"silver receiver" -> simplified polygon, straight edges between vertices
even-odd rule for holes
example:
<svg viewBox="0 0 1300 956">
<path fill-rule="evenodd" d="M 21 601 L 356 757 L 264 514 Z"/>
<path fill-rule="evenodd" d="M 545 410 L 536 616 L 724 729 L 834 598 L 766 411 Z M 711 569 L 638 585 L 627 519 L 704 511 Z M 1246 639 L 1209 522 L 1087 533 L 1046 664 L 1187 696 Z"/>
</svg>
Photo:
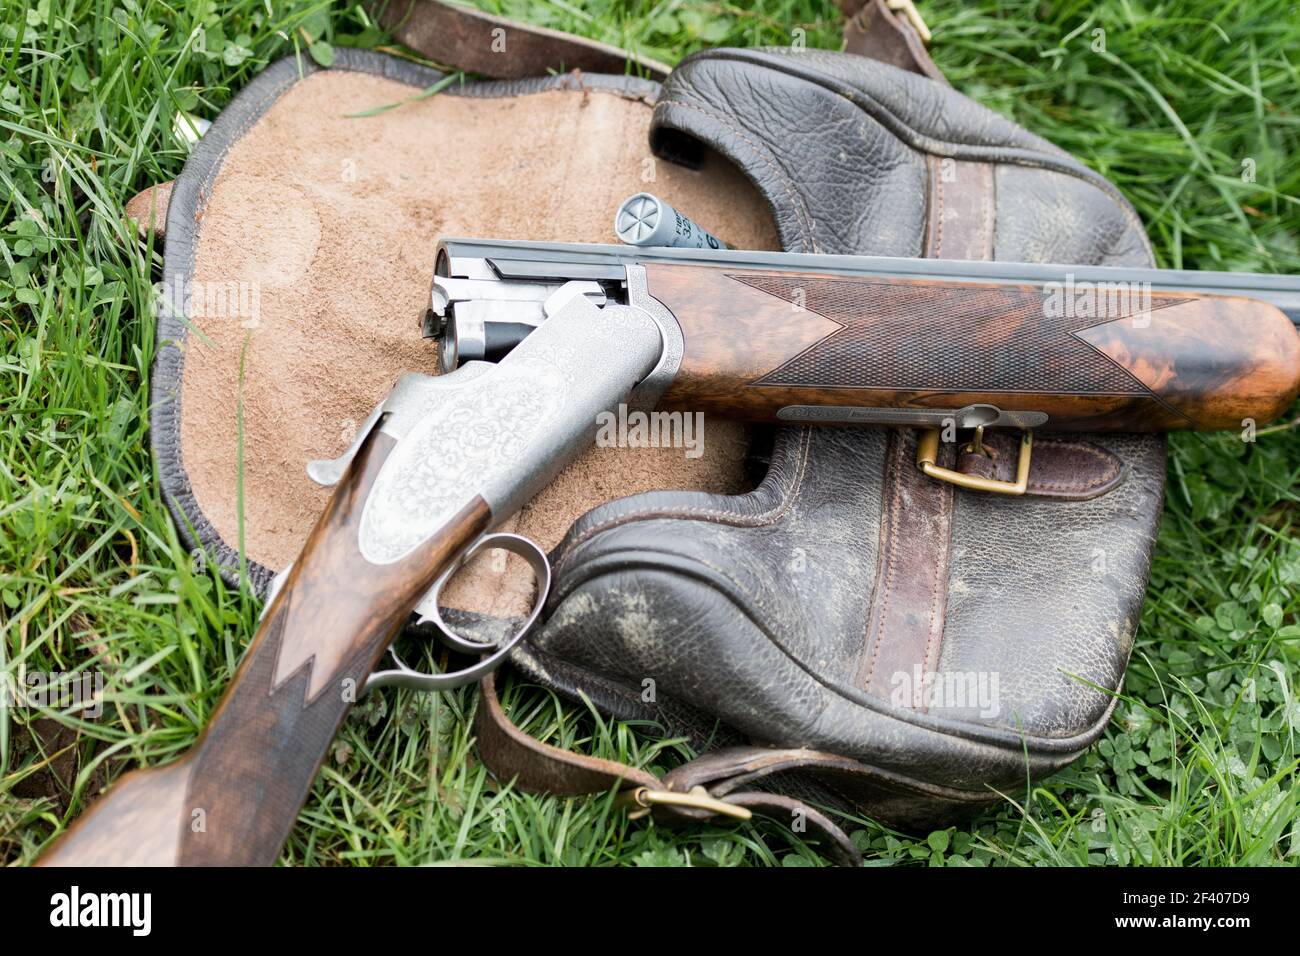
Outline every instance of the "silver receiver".
<svg viewBox="0 0 1300 956">
<path fill-rule="evenodd" d="M 376 673 L 366 688 L 391 685 L 440 690 L 475 680 L 499 664 L 538 618 L 548 590 L 550 574 L 544 550 L 525 538 L 490 531 L 515 513 L 595 440 L 600 416 L 628 400 L 662 367 L 667 343 L 680 355 L 680 335 L 665 334 L 660 317 L 640 308 L 607 301 L 599 284 L 582 280 L 556 283 L 500 283 L 501 289 L 486 289 L 488 301 L 537 306 L 541 316 L 534 331 L 495 363 L 472 361 L 441 375 L 405 374 L 369 417 L 351 447 L 337 460 L 310 462 L 307 473 L 321 485 L 339 482 L 371 432 L 385 435 L 394 442 L 361 506 L 357 544 L 364 561 L 381 566 L 403 561 L 424 548 L 474 501 L 482 501 L 491 512 L 487 531 L 464 549 L 415 606 L 422 620 L 431 621 L 444 643 L 457 650 L 488 655 L 475 665 L 452 674 L 426 675 L 413 670 L 393 653 L 394 668 Z M 448 629 L 438 608 L 438 593 L 459 564 L 486 548 L 505 548 L 523 557 L 531 566 L 538 586 L 532 613 L 511 636 L 487 645 L 463 638 Z M 470 283 L 442 282 L 433 294 L 449 317 L 455 318 L 460 295 L 484 279 L 462 276 Z"/>
<path fill-rule="evenodd" d="M 424 336 L 437 339 L 440 344 L 440 367 L 445 374 L 463 363 L 482 360 L 498 361 L 536 329 L 546 317 L 544 306 L 548 299 L 567 284 L 573 285 L 597 306 L 606 305 L 607 297 L 601 285 L 590 281 L 569 283 L 561 279 L 550 281 L 502 281 L 500 277 L 482 278 L 435 276 L 430 293 L 430 302 L 423 325 Z M 476 274 L 490 273 L 490 267 L 484 260 L 469 270 Z"/>
<path fill-rule="evenodd" d="M 664 306 L 647 293 L 645 271 L 635 258 L 587 254 L 584 249 L 614 247 L 548 247 L 548 255 L 532 255 L 533 249 L 526 244 L 494 244 L 448 239 L 440 244 L 423 327 L 425 337 L 435 339 L 440 345 L 440 366 L 444 374 L 473 361 L 500 361 L 535 331 L 555 306 L 552 298 L 562 289 L 566 295 L 580 295 L 608 316 L 627 308 L 649 318 L 660 331 L 662 350 L 658 363 L 628 399 L 637 409 L 653 409 L 679 369 L 685 345 L 680 326 Z M 578 250 L 574 255 L 563 254 L 569 248 Z"/>
</svg>

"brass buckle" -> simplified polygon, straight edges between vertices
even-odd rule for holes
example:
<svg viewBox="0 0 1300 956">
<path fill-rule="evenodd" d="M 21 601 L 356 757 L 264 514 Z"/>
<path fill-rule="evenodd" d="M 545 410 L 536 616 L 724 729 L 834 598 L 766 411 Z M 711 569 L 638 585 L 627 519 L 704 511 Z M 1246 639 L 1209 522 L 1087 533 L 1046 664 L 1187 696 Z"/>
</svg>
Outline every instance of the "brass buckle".
<svg viewBox="0 0 1300 956">
<path fill-rule="evenodd" d="M 1005 481 L 969 475 L 937 465 L 940 440 L 940 428 L 930 428 L 922 431 L 918 440 L 916 461 L 919 468 L 929 477 L 967 489 L 1009 495 L 1022 495 L 1026 492 L 1031 463 L 1032 443 L 1032 430 L 1023 430 L 1019 451 L 1015 481 Z M 976 439 L 970 444 L 978 451 L 982 451 L 982 425 L 976 431 Z"/>
<path fill-rule="evenodd" d="M 923 44 L 928 47 L 932 39 L 931 32 L 919 13 L 914 4 L 913 0 L 886 0 L 886 5 L 890 11 L 902 14 L 917 33 Z"/>
<path fill-rule="evenodd" d="M 665 805 L 706 811 L 744 821 L 752 818 L 752 813 L 749 809 L 725 802 L 710 795 L 703 786 L 697 786 L 686 792 L 655 790 L 642 786 L 619 795 L 619 803 L 636 807 L 629 815 L 630 820 L 640 819 L 650 814 L 656 805 Z"/>
</svg>

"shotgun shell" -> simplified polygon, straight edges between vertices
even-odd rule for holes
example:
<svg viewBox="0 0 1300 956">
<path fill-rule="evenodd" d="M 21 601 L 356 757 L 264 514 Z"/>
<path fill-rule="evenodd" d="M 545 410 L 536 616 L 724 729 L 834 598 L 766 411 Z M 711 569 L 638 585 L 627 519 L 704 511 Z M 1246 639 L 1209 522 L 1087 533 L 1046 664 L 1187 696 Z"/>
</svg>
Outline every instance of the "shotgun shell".
<svg viewBox="0 0 1300 956">
<path fill-rule="evenodd" d="M 681 213 L 652 194 L 642 192 L 631 196 L 620 205 L 614 219 L 615 233 L 621 241 L 630 245 L 710 249 L 727 249 L 726 244 Z"/>
</svg>

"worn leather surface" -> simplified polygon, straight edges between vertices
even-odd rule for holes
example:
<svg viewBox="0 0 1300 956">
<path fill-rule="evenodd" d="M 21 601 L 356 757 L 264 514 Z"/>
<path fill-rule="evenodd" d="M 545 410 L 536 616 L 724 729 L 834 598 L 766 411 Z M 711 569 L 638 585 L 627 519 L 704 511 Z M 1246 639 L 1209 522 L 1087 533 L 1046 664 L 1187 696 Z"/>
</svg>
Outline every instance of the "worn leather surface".
<svg viewBox="0 0 1300 956">
<path fill-rule="evenodd" d="M 1162 498 L 1164 439 L 1115 435 L 1056 436 L 1042 445 L 1035 497 L 1016 499 L 919 484 L 911 468 L 915 435 L 884 430 L 777 429 L 766 479 L 748 496 L 654 493 L 612 502 L 580 518 L 553 556 L 558 575 L 545 626 L 516 659 L 533 677 L 571 694 L 583 691 L 608 713 L 658 722 L 705 745 L 737 741 L 837 754 L 854 762 L 851 786 L 829 783 L 825 774 L 795 772 L 796 783 L 900 825 L 924 825 L 950 817 L 1073 760 L 1104 728 L 1132 645 Z M 1136 214 L 1114 187 L 1058 149 L 932 79 L 862 57 L 818 51 L 721 50 L 690 57 L 670 77 L 656 108 L 652 141 L 661 156 L 689 164 L 705 143 L 737 162 L 773 205 L 783 242 L 793 251 L 1149 265 L 1151 254 Z M 1001 472 L 963 455 L 962 470 Z"/>
</svg>

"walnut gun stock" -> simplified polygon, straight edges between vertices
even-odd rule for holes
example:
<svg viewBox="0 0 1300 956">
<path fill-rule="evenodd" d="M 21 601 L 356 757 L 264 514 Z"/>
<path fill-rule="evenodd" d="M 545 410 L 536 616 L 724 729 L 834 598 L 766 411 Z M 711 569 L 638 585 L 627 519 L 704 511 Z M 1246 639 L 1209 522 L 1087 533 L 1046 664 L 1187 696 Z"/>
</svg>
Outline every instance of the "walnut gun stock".
<svg viewBox="0 0 1300 956">
<path fill-rule="evenodd" d="M 1295 277 L 1110 268 L 527 243 L 445 240 L 440 251 L 426 332 L 444 339 L 444 363 L 449 367 L 466 357 L 495 358 L 536 326 L 536 309 L 527 296 L 542 297 L 565 282 L 582 282 L 593 299 L 667 311 L 679 336 L 678 353 L 660 365 L 659 406 L 753 421 L 911 425 L 1003 425 L 1061 430 L 1149 431 L 1239 428 L 1248 420 L 1261 424 L 1279 416 L 1300 392 L 1300 282 Z"/>
<path fill-rule="evenodd" d="M 366 498 L 395 444 L 392 438 L 378 431 L 370 433 L 267 611 L 233 681 L 199 741 L 182 759 L 163 767 L 137 771 L 119 781 L 38 861 L 43 865 L 268 865 L 275 859 L 296 818 L 328 746 L 368 674 L 433 578 L 485 527 L 491 511 L 481 497 L 473 497 L 406 560 L 383 566 L 370 565 L 359 552 L 357 532 Z"/>
</svg>

